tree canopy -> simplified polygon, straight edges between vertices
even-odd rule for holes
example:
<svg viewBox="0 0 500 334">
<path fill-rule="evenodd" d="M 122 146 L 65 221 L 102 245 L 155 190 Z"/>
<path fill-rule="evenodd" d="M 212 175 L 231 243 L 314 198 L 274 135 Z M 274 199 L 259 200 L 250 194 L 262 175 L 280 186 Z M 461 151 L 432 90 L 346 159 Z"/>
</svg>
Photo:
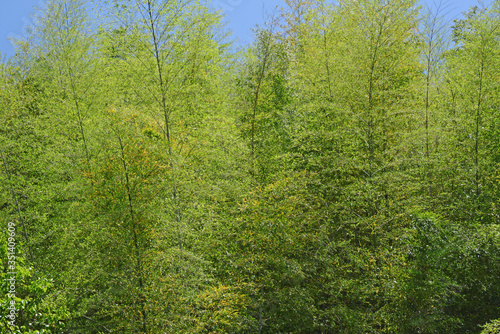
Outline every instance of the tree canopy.
<svg viewBox="0 0 500 334">
<path fill-rule="evenodd" d="M 500 3 L 494 0 L 489 8 L 475 6 L 450 25 L 443 13 L 444 4 L 427 9 L 415 0 L 286 0 L 264 25 L 255 28 L 253 42 L 240 50 L 233 46 L 222 16 L 210 8 L 208 0 L 49 0 L 34 14 L 34 22 L 15 43 L 15 55 L 0 64 L 0 248 L 2 261 L 0 305 L 2 333 L 409 333 L 498 333 L 500 313 Z"/>
</svg>

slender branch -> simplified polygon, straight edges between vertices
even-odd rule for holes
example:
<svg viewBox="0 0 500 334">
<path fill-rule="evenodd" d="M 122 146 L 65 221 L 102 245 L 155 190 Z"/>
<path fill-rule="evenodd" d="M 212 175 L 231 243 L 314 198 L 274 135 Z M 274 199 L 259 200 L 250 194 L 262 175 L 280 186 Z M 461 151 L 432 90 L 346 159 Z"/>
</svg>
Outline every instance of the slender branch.
<svg viewBox="0 0 500 334">
<path fill-rule="evenodd" d="M 143 264 L 142 266 L 140 247 L 138 242 L 137 229 L 137 223 L 135 217 L 133 206 L 132 194 L 130 185 L 130 181 L 127 163 L 126 164 L 125 149 L 121 138 L 117 133 L 117 137 L 120 145 L 121 159 L 126 181 L 126 186 L 129 208 L 129 213 L 131 218 L 133 235 L 134 245 L 136 253 L 137 263 L 137 273 L 139 282 L 139 286 L 141 290 L 140 300 L 142 312 L 142 327 L 144 333 L 147 333 L 146 328 L 147 320 L 146 309 L 145 311 L 144 285 L 142 277 L 143 275 Z"/>
<path fill-rule="evenodd" d="M 176 180 L 172 158 L 172 146 L 170 124 L 170 111 L 166 103 L 166 92 L 169 86 L 165 84 L 163 72 L 163 68 L 161 60 L 160 49 L 160 43 L 157 34 L 157 30 L 155 26 L 155 20 L 153 17 L 153 10 L 151 0 L 148 0 L 146 11 L 149 18 L 148 23 L 152 37 L 153 42 L 154 54 L 157 70 L 158 80 L 160 87 L 161 98 L 160 107 L 163 113 L 165 126 L 164 133 L 167 143 L 169 156 L 171 157 L 170 163 L 172 171 L 171 175 L 172 179 L 172 191 L 175 204 L 175 213 L 176 221 L 179 226 L 179 248 L 183 249 L 183 235 L 181 221 L 180 206 Z"/>
</svg>

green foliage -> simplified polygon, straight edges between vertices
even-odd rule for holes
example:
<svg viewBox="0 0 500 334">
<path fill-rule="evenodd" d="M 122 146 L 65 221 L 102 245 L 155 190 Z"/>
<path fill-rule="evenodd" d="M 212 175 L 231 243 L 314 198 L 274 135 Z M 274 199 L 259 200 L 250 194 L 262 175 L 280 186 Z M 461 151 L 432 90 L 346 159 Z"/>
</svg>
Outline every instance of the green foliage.
<svg viewBox="0 0 500 334">
<path fill-rule="evenodd" d="M 418 214 L 414 218 L 409 230 L 399 243 L 402 251 L 406 252 L 397 279 L 400 283 L 394 286 L 395 301 L 398 312 L 393 314 L 400 318 L 395 320 L 401 333 L 413 333 L 417 332 L 432 333 L 452 332 L 459 327 L 461 319 L 449 314 L 446 309 L 449 305 L 450 301 L 457 297 L 460 286 L 456 283 L 454 275 L 448 272 L 449 264 L 454 259 L 453 254 L 461 240 L 461 235 L 457 236 L 459 227 L 441 223 L 439 219 L 428 213 L 426 214 Z"/>
<path fill-rule="evenodd" d="M 306 331 L 313 326 L 314 305 L 313 292 L 307 288 L 311 273 L 311 269 L 308 258 L 313 250 L 317 238 L 314 226 L 314 208 L 307 204 L 310 199 L 304 188 L 305 178 L 303 174 L 296 174 L 264 187 L 258 187 L 245 196 L 225 229 L 220 231 L 211 251 L 214 263 L 221 278 L 229 284 L 238 286 L 250 301 L 245 313 L 245 332 L 275 332 Z"/>
<path fill-rule="evenodd" d="M 290 140 L 290 135 L 287 127 L 291 119 L 286 109 L 290 101 L 290 90 L 288 86 L 288 78 L 287 74 L 289 61 L 286 48 L 279 40 L 279 36 L 274 30 L 275 28 L 271 22 L 271 26 L 265 29 L 259 28 L 255 30 L 256 42 L 247 52 L 242 70 L 237 78 L 238 98 L 237 102 L 242 110 L 240 117 L 242 135 L 246 139 L 250 155 L 248 159 L 249 163 L 249 172 L 256 181 L 260 183 L 270 182 L 275 174 L 280 172 L 279 166 L 283 161 L 284 148 Z"/>
<path fill-rule="evenodd" d="M 499 332 L 500 330 L 500 320 L 496 319 L 498 320 L 493 320 L 493 321 L 489 323 L 482 327 L 484 328 L 481 334 L 494 334 Z"/>
<path fill-rule="evenodd" d="M 4 231 L 0 236 L 0 245 L 2 265 L 0 292 L 0 311 L 4 320 L 0 325 L 0 331 L 7 333 L 58 333 L 65 328 L 65 322 L 69 316 L 69 311 L 65 305 L 60 304 L 61 299 L 55 288 L 53 279 L 46 276 L 41 276 L 26 260 L 20 250 L 26 248 L 20 241 L 20 226 L 9 224 L 2 218 L 2 227 Z M 16 231 L 14 239 L 16 244 L 14 254 L 7 247 L 8 226 L 15 226 Z"/>
<path fill-rule="evenodd" d="M 456 21 L 452 31 L 456 47 L 448 52 L 446 56 L 448 69 L 447 74 L 446 97 L 448 105 L 450 142 L 448 147 L 455 147 L 451 160 L 455 166 L 455 173 L 451 177 L 451 182 L 464 185 L 460 191 L 454 191 L 452 201 L 461 207 L 459 219 L 480 220 L 491 223 L 497 220 L 495 210 L 489 203 L 494 201 L 498 191 L 494 177 L 497 173 L 497 166 L 493 161 L 497 155 L 496 146 L 495 127 L 498 117 L 498 66 L 499 62 L 498 41 L 498 28 L 500 21 L 497 10 L 491 9 L 480 9 L 473 7 L 463 20 Z"/>
<path fill-rule="evenodd" d="M 437 12 L 426 13 L 423 25 L 416 0 L 343 0 L 339 2 L 291 0 L 265 26 L 255 29 L 254 42 L 240 54 L 234 53 L 219 15 L 211 11 L 204 0 L 146 0 L 88 1 L 50 0 L 35 16 L 34 23 L 16 43 L 16 55 L 0 66 L 0 223 L 16 222 L 18 244 L 16 270 L 16 328 L 2 322 L 1 332 L 39 333 L 465 333 L 495 333 L 500 309 L 499 170 L 499 14 L 497 2 L 489 9 L 474 8 L 454 24 L 450 40 Z M 9 313 L 7 244 L 5 234 L 0 235 L 2 259 L 0 313 Z"/>
</svg>

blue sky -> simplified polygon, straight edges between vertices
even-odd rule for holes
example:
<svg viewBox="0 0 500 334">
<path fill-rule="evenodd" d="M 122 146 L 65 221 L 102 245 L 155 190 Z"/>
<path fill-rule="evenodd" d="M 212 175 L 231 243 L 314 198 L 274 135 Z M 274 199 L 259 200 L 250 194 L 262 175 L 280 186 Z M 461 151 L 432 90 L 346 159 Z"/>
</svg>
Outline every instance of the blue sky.
<svg viewBox="0 0 500 334">
<path fill-rule="evenodd" d="M 228 22 L 228 26 L 234 33 L 234 37 L 238 39 L 242 44 L 248 43 L 252 38 L 251 28 L 264 22 L 264 11 L 271 11 L 278 5 L 282 4 L 283 0 L 210 0 L 213 6 L 223 11 L 226 16 Z M 11 55 L 13 52 L 7 37 L 21 35 L 24 26 L 30 22 L 30 14 L 33 10 L 34 6 L 40 6 L 43 0 L 0 0 L 0 49 L 4 55 Z M 456 0 L 450 2 L 450 16 L 455 17 L 472 6 L 477 4 L 477 0 Z M 433 0 L 425 0 L 425 2 L 432 4 Z M 488 3 L 491 1 L 484 1 Z"/>
</svg>

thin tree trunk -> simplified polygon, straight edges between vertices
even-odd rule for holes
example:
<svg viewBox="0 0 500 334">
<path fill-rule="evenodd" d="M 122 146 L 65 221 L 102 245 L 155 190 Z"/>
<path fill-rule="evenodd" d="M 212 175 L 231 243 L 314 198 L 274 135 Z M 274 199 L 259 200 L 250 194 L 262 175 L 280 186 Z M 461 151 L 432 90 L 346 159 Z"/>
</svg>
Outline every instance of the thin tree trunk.
<svg viewBox="0 0 500 334">
<path fill-rule="evenodd" d="M 177 183 L 173 161 L 170 121 L 170 111 L 166 102 L 167 97 L 166 94 L 166 84 L 162 67 L 160 53 L 160 47 L 156 29 L 155 26 L 155 19 L 153 16 L 153 8 L 150 0 L 147 1 L 147 13 L 149 21 L 151 36 L 153 40 L 154 56 L 156 63 L 158 79 L 161 97 L 160 106 L 163 114 L 165 126 L 164 133 L 168 148 L 168 152 L 171 160 L 170 161 L 172 185 L 172 195 L 174 200 L 175 206 L 174 212 L 176 221 L 179 227 L 179 234 L 178 245 L 181 250 L 183 249 L 183 233 L 181 224 L 180 201 L 177 188 Z"/>
<path fill-rule="evenodd" d="M 126 161 L 123 142 L 122 143 L 121 136 L 117 135 L 119 142 L 123 168 L 126 182 L 126 186 L 128 202 L 129 206 L 129 212 L 131 220 L 132 225 L 133 239 L 136 256 L 136 271 L 139 284 L 140 291 L 140 300 L 142 319 L 142 331 L 147 334 L 147 316 L 145 306 L 144 286 L 143 277 L 143 265 L 141 260 L 142 254 L 138 240 L 137 230 L 138 228 L 134 211 L 128 168 Z"/>
<path fill-rule="evenodd" d="M 484 57 L 482 54 L 479 75 L 479 87 L 477 105 L 476 118 L 475 141 L 475 148 L 474 146 L 475 154 L 475 173 L 476 193 L 476 197 L 480 197 L 480 175 L 479 158 L 480 134 L 481 114 L 483 87 L 484 63 Z M 479 200 L 478 205 L 479 207 Z"/>
<path fill-rule="evenodd" d="M 262 61 L 260 70 L 258 74 L 257 81 L 257 86 L 255 90 L 252 105 L 251 135 L 251 161 L 252 165 L 251 169 L 251 173 L 254 178 L 256 173 L 255 169 L 256 149 L 255 150 L 256 132 L 256 119 L 258 107 L 260 92 L 265 75 L 269 60 L 270 50 L 271 45 L 271 40 L 265 40 L 264 57 Z M 272 37 L 272 32 L 269 32 L 269 39 L 273 38 Z"/>
</svg>

